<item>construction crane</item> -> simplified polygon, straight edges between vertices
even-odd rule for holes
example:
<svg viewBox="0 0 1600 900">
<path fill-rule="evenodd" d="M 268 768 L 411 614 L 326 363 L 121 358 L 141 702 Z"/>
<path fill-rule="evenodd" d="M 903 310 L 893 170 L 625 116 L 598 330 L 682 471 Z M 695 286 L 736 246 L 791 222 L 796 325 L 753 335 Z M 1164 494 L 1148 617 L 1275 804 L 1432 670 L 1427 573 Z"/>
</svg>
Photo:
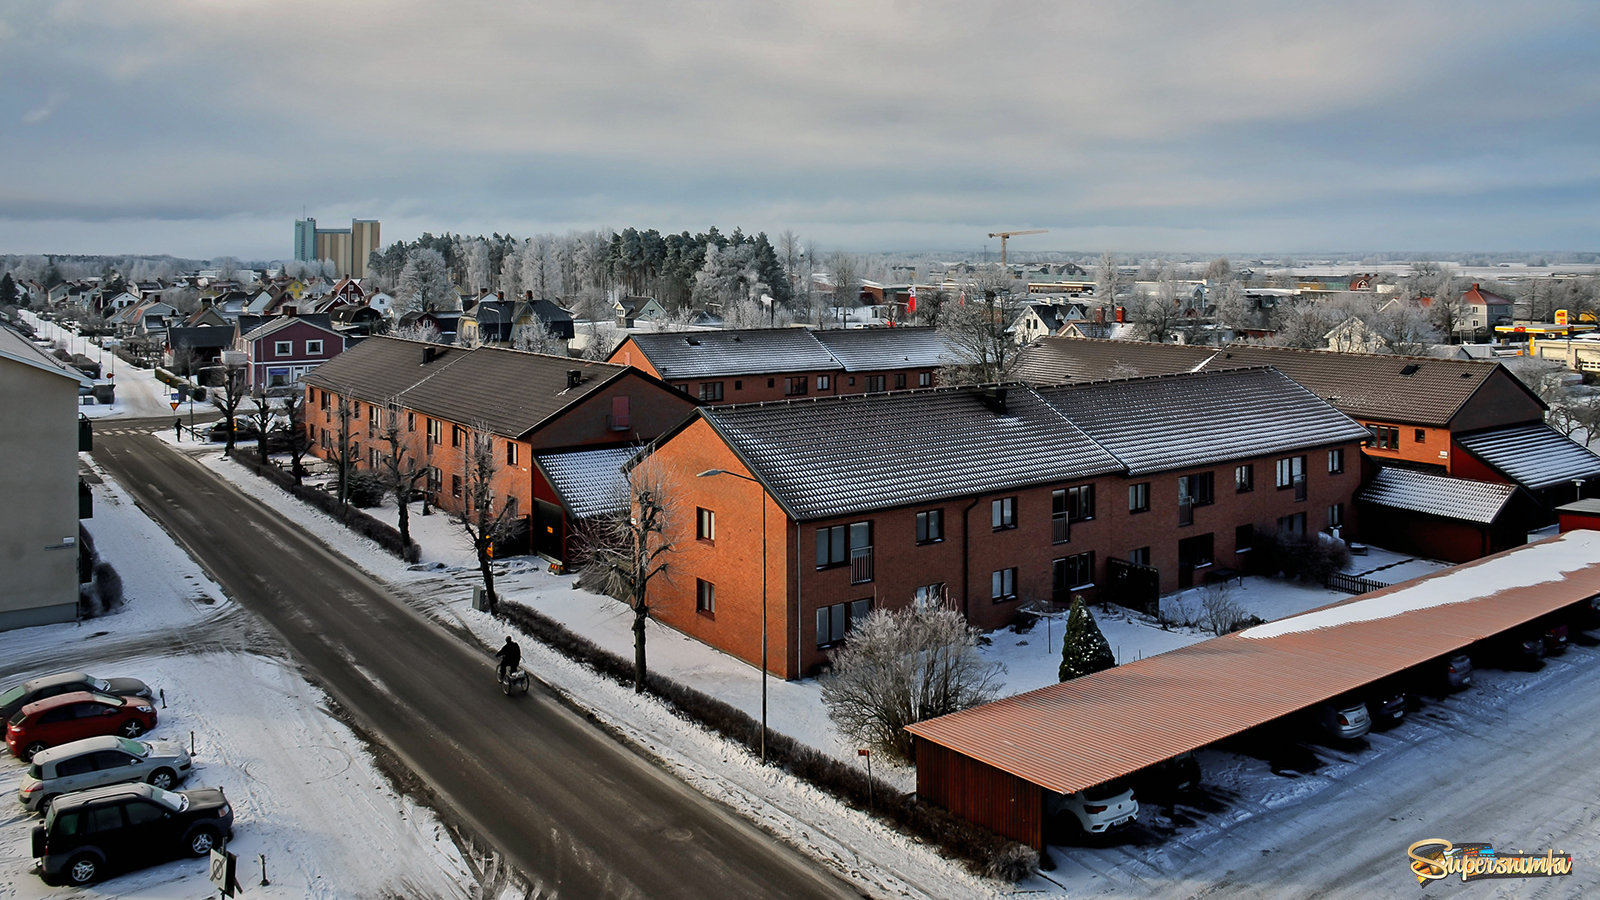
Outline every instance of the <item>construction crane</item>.
<svg viewBox="0 0 1600 900">
<path fill-rule="evenodd" d="M 989 238 L 1001 238 L 1000 261 L 1003 268 L 1007 264 L 1007 240 L 1013 236 L 1047 233 L 1048 229 L 1005 231 L 987 234 Z"/>
</svg>

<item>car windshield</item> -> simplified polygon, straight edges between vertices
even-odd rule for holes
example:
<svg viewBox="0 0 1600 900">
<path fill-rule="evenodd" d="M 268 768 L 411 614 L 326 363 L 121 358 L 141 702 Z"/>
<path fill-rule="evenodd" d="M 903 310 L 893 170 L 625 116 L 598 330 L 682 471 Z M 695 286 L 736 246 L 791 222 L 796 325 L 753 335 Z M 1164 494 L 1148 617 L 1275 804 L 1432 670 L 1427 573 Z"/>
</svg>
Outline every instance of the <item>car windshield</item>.
<svg viewBox="0 0 1600 900">
<path fill-rule="evenodd" d="M 8 705 L 17 701 L 25 694 L 25 685 L 20 685 L 11 689 L 0 695 L 0 705 Z"/>
<path fill-rule="evenodd" d="M 119 749 L 128 754 L 142 758 L 148 757 L 152 750 L 151 745 L 146 742 L 124 738 L 119 739 Z"/>
<path fill-rule="evenodd" d="M 151 786 L 150 790 L 154 801 L 176 812 L 181 812 L 187 809 L 190 799 L 184 794 Z"/>
</svg>

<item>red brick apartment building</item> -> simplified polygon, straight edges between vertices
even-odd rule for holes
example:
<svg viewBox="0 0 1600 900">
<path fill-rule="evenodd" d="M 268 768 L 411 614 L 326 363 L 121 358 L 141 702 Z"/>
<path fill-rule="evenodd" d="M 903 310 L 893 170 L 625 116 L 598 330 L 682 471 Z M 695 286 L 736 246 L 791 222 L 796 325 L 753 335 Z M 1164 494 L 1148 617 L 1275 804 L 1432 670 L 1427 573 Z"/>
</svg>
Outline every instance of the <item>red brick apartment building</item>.
<svg viewBox="0 0 1600 900">
<path fill-rule="evenodd" d="M 981 629 L 1004 627 L 1028 604 L 1125 589 L 1113 579 L 1147 578 L 1150 591 L 1174 591 L 1212 570 L 1237 566 L 1262 528 L 1294 535 L 1350 525 L 1364 429 L 1277 371 L 1258 369 L 1136 379 L 1035 390 L 1024 386 L 949 389 L 701 408 L 652 446 L 654 460 L 677 476 L 673 579 L 655 590 L 654 612 L 664 623 L 753 663 L 761 660 L 762 564 L 765 559 L 770 671 L 787 679 L 814 673 L 856 620 L 872 609 L 936 603 L 957 609 Z M 694 477 L 715 468 L 737 476 Z"/>
<path fill-rule="evenodd" d="M 1461 562 L 1524 543 L 1526 530 L 1554 521 L 1554 507 L 1582 496 L 1600 496 L 1600 457 L 1544 424 L 1545 405 L 1514 375 L 1497 361 L 1344 353 L 1236 344 L 1221 348 L 1123 341 L 1046 338 L 1025 350 L 1018 376 L 1033 384 L 1055 384 L 1120 375 L 1222 370 L 1244 366 L 1271 365 L 1365 426 L 1370 434 L 1361 451 L 1374 469 L 1368 472 L 1369 488 L 1381 479 L 1381 489 L 1364 490 L 1358 501 L 1384 514 L 1368 524 L 1386 526 L 1368 537 L 1391 548 Z M 1485 484 L 1520 488 L 1522 492 L 1486 489 Z M 1389 474 L 1396 467 L 1418 474 Z"/>
<path fill-rule="evenodd" d="M 306 376 L 307 427 L 313 454 L 326 459 L 338 441 L 340 399 L 352 403 L 349 431 L 358 470 L 377 470 L 389 448 L 381 437 L 387 407 L 399 409 L 405 454 L 430 468 L 424 486 L 435 504 L 448 512 L 461 509 L 466 451 L 470 431 L 481 424 L 492 433 L 498 467 L 494 491 L 527 520 L 533 551 L 568 563 L 576 518 L 599 511 L 592 496 L 581 498 L 580 515 L 574 516 L 567 493 L 584 486 L 548 476 L 544 463 L 548 458 L 560 472 L 612 470 L 607 484 L 616 483 L 619 461 L 684 418 L 695 404 L 653 377 L 627 367 L 489 347 L 468 349 L 378 336 L 362 342 Z"/>
<path fill-rule="evenodd" d="M 945 341 L 933 327 L 895 328 L 813 331 L 802 328 L 646 333 L 632 334 L 610 354 L 607 361 L 638 367 L 706 404 L 759 402 L 814 396 L 862 394 L 937 386 L 937 368 L 950 361 Z"/>
</svg>

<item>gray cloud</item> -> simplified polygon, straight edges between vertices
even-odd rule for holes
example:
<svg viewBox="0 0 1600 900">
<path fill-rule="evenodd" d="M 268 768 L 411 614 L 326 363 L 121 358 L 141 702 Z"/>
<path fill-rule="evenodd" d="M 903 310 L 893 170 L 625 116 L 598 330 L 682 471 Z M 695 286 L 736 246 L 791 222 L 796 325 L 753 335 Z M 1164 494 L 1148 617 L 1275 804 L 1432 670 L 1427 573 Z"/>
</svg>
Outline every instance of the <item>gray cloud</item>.
<svg viewBox="0 0 1600 900">
<path fill-rule="evenodd" d="M 0 24 L 0 120 L 29 124 L 0 133 L 9 176 L 0 186 L 0 249 L 287 256 L 291 220 L 305 210 L 325 221 L 376 216 L 392 240 L 425 230 L 516 233 L 598 227 L 791 229 L 826 246 L 978 248 L 995 227 L 1050 227 L 1042 247 L 1069 249 L 1376 248 L 1593 249 L 1598 231 L 1589 210 L 1600 197 L 1600 68 L 1592 53 L 1600 12 L 1589 3 L 1357 2 L 1295 9 L 1276 2 L 824 2 L 768 4 L 675 1 L 566 4 L 370 2 L 147 0 L 138 4 L 20 0 Z"/>
</svg>

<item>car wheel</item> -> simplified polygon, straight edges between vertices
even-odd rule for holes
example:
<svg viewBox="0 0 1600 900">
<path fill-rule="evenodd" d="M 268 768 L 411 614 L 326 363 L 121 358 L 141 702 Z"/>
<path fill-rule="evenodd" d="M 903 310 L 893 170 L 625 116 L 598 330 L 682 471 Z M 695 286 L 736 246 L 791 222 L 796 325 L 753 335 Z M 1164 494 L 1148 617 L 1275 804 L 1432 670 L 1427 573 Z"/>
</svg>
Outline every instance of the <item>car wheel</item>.
<svg viewBox="0 0 1600 900">
<path fill-rule="evenodd" d="M 72 858 L 64 871 L 67 881 L 74 885 L 82 885 L 94 882 L 100 873 L 100 861 L 91 854 L 83 853 Z"/>
<path fill-rule="evenodd" d="M 144 732 L 144 727 L 138 720 L 129 720 L 120 727 L 119 732 L 122 736 L 129 738 L 133 738 L 137 737 Z"/>
<path fill-rule="evenodd" d="M 175 782 L 175 773 L 171 770 L 166 768 L 162 768 L 155 771 L 149 776 L 148 781 L 151 785 L 166 790 L 170 790 L 173 786 Z"/>
<path fill-rule="evenodd" d="M 35 741 L 25 746 L 22 755 L 22 761 L 29 762 L 39 752 L 47 748 L 47 745 L 41 741 Z"/>
<path fill-rule="evenodd" d="M 213 826 L 202 826 L 192 832 L 188 840 L 188 847 L 193 856 L 205 856 L 220 844 L 220 833 Z"/>
</svg>

